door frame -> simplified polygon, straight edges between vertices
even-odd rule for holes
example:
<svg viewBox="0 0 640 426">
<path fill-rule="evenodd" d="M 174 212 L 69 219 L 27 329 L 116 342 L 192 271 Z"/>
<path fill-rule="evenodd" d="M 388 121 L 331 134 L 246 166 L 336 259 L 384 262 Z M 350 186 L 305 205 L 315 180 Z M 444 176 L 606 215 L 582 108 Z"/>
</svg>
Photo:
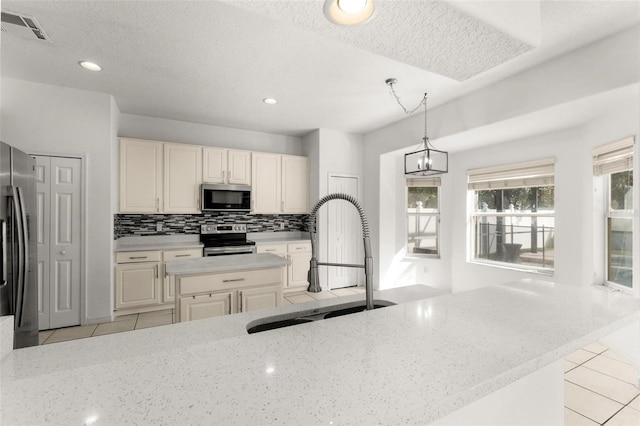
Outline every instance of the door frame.
<svg viewBox="0 0 640 426">
<path fill-rule="evenodd" d="M 80 222 L 80 231 L 81 235 L 80 242 L 80 316 L 80 325 L 87 325 L 86 308 L 88 301 L 86 300 L 87 294 L 86 288 L 87 278 L 87 273 L 86 266 L 87 258 L 86 250 L 87 244 L 86 219 L 88 214 L 86 202 L 87 196 L 87 184 L 86 180 L 87 172 L 86 168 L 87 164 L 87 154 L 81 154 L 47 153 L 49 152 L 36 151 L 38 152 L 29 152 L 29 155 L 36 156 L 57 157 L 79 159 L 81 162 L 81 168 L 80 203 L 80 211 L 81 215 Z"/>
<path fill-rule="evenodd" d="M 330 194 L 331 178 L 347 178 L 356 179 L 357 183 L 357 199 L 362 207 L 363 203 L 361 196 L 363 192 L 361 176 L 347 173 L 329 172 L 327 175 L 327 194 Z M 327 209 L 323 222 L 325 223 L 327 232 L 324 238 L 326 249 L 324 255 L 328 262 L 329 235 L 330 235 L 329 228 L 329 215 Z M 357 270 L 357 282 L 363 282 L 364 270 L 359 268 Z M 357 254 L 358 256 L 362 255 L 362 260 L 364 263 L 364 250 L 361 245 L 357 245 Z M 327 275 L 327 289 L 330 290 L 330 285 L 328 281 L 328 273 Z M 361 226 L 358 227 L 360 234 L 362 234 Z"/>
</svg>

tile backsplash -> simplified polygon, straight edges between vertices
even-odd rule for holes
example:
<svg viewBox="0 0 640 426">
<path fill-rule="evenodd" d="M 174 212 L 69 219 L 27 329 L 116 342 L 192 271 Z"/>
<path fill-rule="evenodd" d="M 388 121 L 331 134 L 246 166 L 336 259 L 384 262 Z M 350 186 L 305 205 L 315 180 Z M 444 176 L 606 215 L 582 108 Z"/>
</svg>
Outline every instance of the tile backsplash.
<svg viewBox="0 0 640 426">
<path fill-rule="evenodd" d="M 204 213 L 200 214 L 118 214 L 114 215 L 114 239 L 129 236 L 192 234 L 200 234 L 200 225 L 207 224 L 242 223 L 247 225 L 247 232 L 300 231 L 307 231 L 306 222 L 308 215 L 256 215 L 233 213 Z M 162 231 L 158 231 L 158 223 L 162 226 Z"/>
</svg>

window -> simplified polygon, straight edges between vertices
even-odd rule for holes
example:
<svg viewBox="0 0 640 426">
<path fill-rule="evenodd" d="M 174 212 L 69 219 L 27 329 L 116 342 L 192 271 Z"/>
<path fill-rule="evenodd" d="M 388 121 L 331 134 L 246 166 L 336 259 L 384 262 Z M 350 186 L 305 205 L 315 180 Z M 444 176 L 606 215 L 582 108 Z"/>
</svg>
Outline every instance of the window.
<svg viewBox="0 0 640 426">
<path fill-rule="evenodd" d="M 606 278 L 607 282 L 629 288 L 632 288 L 633 266 L 632 257 L 633 227 L 633 137 L 601 146 L 593 151 L 594 175 L 602 177 L 605 181 L 606 194 L 605 217 L 606 242 L 605 257 Z"/>
<path fill-rule="evenodd" d="M 439 197 L 440 177 L 434 178 L 415 178 L 407 179 L 407 254 L 415 254 L 439 256 Z"/>
<path fill-rule="evenodd" d="M 468 171 L 468 188 L 473 201 L 473 207 L 471 212 L 470 257 L 472 261 L 490 264 L 507 266 L 547 273 L 552 273 L 554 266 L 554 235 L 555 231 L 554 210 L 554 159 L 545 159 L 535 161 L 491 168 Z"/>
</svg>

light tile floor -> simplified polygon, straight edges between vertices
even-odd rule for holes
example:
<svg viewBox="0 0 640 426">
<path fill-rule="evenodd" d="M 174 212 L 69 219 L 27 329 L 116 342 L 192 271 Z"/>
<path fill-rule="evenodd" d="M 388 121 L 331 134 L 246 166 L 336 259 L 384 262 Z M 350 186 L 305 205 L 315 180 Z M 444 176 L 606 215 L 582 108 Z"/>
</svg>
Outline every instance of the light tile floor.
<svg viewBox="0 0 640 426">
<path fill-rule="evenodd" d="M 618 426 L 640 426 L 640 390 L 633 385 L 638 377 L 637 370 L 630 362 L 601 344 L 594 343 L 565 356 L 565 426 L 586 426 L 595 425 Z M 122 316 L 110 323 L 65 328 L 40 332 L 40 343 L 45 344 L 164 325 L 173 323 L 173 309 L 159 311 Z M 364 293 L 364 287 L 352 287 L 316 293 L 303 292 L 285 296 L 283 303 L 288 304 L 304 303 L 316 299 L 323 299 Z"/>
<path fill-rule="evenodd" d="M 640 389 L 633 385 L 638 379 L 638 372 L 635 366 L 629 361 L 599 343 L 593 343 L 565 357 L 565 426 L 597 425 L 616 426 L 640 426 Z"/>
</svg>

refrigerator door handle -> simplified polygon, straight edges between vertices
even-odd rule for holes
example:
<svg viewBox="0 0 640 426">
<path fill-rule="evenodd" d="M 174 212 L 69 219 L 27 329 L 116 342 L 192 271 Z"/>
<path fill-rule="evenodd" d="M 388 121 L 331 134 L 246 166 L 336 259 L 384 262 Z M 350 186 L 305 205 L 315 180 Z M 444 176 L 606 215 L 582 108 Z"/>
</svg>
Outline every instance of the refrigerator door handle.
<svg viewBox="0 0 640 426">
<path fill-rule="evenodd" d="M 24 254 L 24 233 L 22 227 L 23 224 L 22 219 L 23 215 L 21 209 L 23 205 L 20 199 L 21 191 L 17 188 L 11 185 L 13 210 L 13 218 L 15 222 L 15 228 L 17 232 L 18 254 L 18 276 L 15 299 L 16 300 L 15 313 L 15 322 L 19 328 L 22 324 L 24 286 L 24 267 L 25 263 Z"/>
<path fill-rule="evenodd" d="M 6 240 L 6 223 L 4 220 L 0 220 L 1 224 L 0 225 L 0 231 L 2 258 L 2 276 L 1 280 L 0 287 L 5 287 L 7 284 L 8 275 L 7 270 L 7 263 Z"/>
<path fill-rule="evenodd" d="M 25 294 L 27 287 L 29 268 L 29 247 L 28 228 L 26 212 L 24 201 L 24 194 L 21 187 L 17 187 L 17 191 L 20 209 L 21 231 L 21 235 L 23 242 L 22 246 L 23 252 L 21 256 L 23 269 L 21 286 L 20 291 L 20 296 L 22 305 L 26 299 Z M 20 316 L 18 317 L 18 321 L 19 326 L 22 326 L 24 309 L 21 309 Z"/>
</svg>

